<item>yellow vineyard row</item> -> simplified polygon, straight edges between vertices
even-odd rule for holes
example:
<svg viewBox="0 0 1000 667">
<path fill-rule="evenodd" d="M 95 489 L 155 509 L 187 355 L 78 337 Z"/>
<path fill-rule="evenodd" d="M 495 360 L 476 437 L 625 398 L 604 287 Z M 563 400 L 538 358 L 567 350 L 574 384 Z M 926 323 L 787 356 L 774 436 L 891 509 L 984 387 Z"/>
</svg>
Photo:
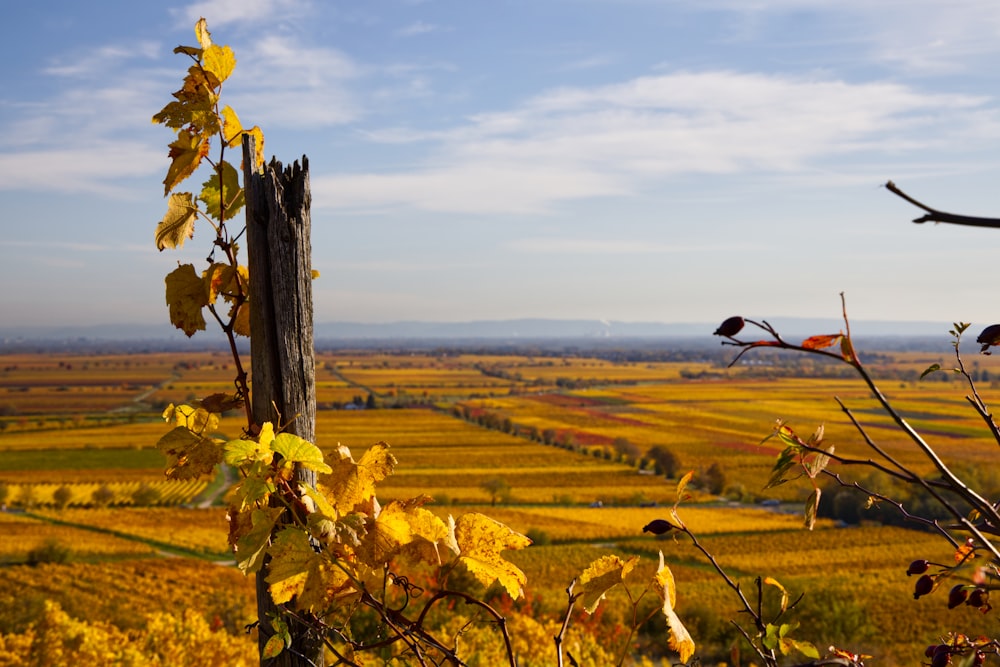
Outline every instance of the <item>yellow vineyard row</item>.
<svg viewBox="0 0 1000 667">
<path fill-rule="evenodd" d="M 208 479 L 180 480 L 160 479 L 155 481 L 142 482 L 138 481 L 55 483 L 7 483 L 5 505 L 31 509 L 38 507 L 83 507 L 117 505 L 180 505 L 190 502 L 208 486 Z"/>
</svg>

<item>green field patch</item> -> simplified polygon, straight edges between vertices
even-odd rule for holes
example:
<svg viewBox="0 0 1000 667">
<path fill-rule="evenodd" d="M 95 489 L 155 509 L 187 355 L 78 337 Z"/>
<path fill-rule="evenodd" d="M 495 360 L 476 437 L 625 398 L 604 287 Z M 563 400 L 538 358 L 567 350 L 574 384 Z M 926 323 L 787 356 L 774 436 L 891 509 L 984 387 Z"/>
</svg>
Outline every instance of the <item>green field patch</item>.
<svg viewBox="0 0 1000 667">
<path fill-rule="evenodd" d="M 60 470 L 147 469 L 162 469 L 165 461 L 163 454 L 155 449 L 97 449 L 41 449 L 5 451 L 0 454 L 0 472 Z"/>
</svg>

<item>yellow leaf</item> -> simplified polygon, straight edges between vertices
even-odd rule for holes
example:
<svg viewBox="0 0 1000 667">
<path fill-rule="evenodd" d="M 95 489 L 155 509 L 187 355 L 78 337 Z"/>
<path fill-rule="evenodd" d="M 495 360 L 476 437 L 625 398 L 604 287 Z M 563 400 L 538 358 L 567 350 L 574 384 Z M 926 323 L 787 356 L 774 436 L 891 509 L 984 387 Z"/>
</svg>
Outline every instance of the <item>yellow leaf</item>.
<svg viewBox="0 0 1000 667">
<path fill-rule="evenodd" d="M 167 433 L 157 442 L 157 447 L 167 456 L 168 464 L 165 473 L 170 479 L 193 479 L 210 472 L 222 459 L 222 449 L 220 440 L 202 435 L 182 426 L 178 426 Z"/>
<path fill-rule="evenodd" d="M 607 555 L 593 562 L 579 577 L 580 591 L 582 598 L 582 602 L 587 613 L 592 614 L 610 589 L 623 582 L 638 560 L 637 556 L 630 557 L 627 561 L 622 561 L 617 555 Z"/>
<path fill-rule="evenodd" d="M 673 575 L 665 564 L 662 552 L 660 552 L 660 564 L 655 578 L 663 603 L 662 610 L 666 619 L 669 632 L 668 643 L 669 648 L 679 654 L 681 662 L 685 664 L 695 652 L 695 644 L 691 636 L 674 611 L 676 604 L 676 596 Z"/>
<path fill-rule="evenodd" d="M 251 337 L 250 318 L 250 302 L 244 302 L 240 307 L 233 322 L 234 333 L 241 336 L 247 337 Z M 232 317 L 232 310 L 229 315 Z"/>
<path fill-rule="evenodd" d="M 786 611 L 789 600 L 789 594 L 782 584 L 781 584 L 775 579 L 771 577 L 767 577 L 763 580 L 765 584 L 775 586 L 781 593 L 781 599 L 780 608 L 782 612 Z"/>
<path fill-rule="evenodd" d="M 255 126 L 244 133 L 251 135 L 255 141 L 255 166 L 258 168 L 262 167 L 264 163 L 264 137 L 262 131 L 258 126 Z"/>
<path fill-rule="evenodd" d="M 207 28 L 207 20 L 203 17 L 197 21 L 195 28 L 195 32 L 197 40 L 202 49 L 206 49 L 212 45 L 211 36 Z"/>
<path fill-rule="evenodd" d="M 459 517 L 454 524 L 454 542 L 459 548 L 459 559 L 476 579 L 488 587 L 495 581 L 499 582 L 512 598 L 517 599 L 523 592 L 523 586 L 526 582 L 526 577 L 521 570 L 501 557 L 500 553 L 507 549 L 519 549 L 531 545 L 531 540 L 500 523 L 484 515 L 476 513 L 467 513 Z"/>
<path fill-rule="evenodd" d="M 284 604 L 295 598 L 295 606 L 300 610 L 308 609 L 321 612 L 331 607 L 334 601 L 357 595 L 357 591 L 351 579 L 341 568 L 330 562 L 314 550 L 306 533 L 295 527 L 282 529 L 275 537 L 268 551 L 271 558 L 266 579 L 275 604 Z"/>
<path fill-rule="evenodd" d="M 235 515 L 231 514 L 230 521 L 235 524 L 235 530 L 231 524 L 230 537 L 230 542 L 237 557 L 237 564 L 239 568 L 245 575 L 259 571 L 263 562 L 263 554 L 270 542 L 271 533 L 278 519 L 283 511 L 282 507 L 255 509 L 250 512 L 239 512 Z"/>
<path fill-rule="evenodd" d="M 229 162 L 223 161 L 221 165 L 222 178 L 220 179 L 218 170 L 203 184 L 203 188 L 198 198 L 205 203 L 206 213 L 215 219 L 220 221 L 233 219 L 245 203 L 244 192 L 239 182 L 239 175 L 235 169 Z"/>
<path fill-rule="evenodd" d="M 318 565 L 320 555 L 314 551 L 306 533 L 295 527 L 283 528 L 275 535 L 268 553 L 271 557 L 266 578 L 273 601 L 277 604 L 284 604 L 303 591 L 310 569 Z"/>
<path fill-rule="evenodd" d="M 203 308 L 208 305 L 207 296 L 202 278 L 196 274 L 193 265 L 187 264 L 180 266 L 166 276 L 166 302 L 169 308 L 170 319 L 172 324 L 183 331 L 189 338 L 197 331 L 206 329 L 206 325 L 202 312 Z"/>
<path fill-rule="evenodd" d="M 350 577 L 339 567 L 325 560 L 319 559 L 311 562 L 306 584 L 296 600 L 296 607 L 301 610 L 308 610 L 319 613 L 333 607 L 335 603 L 344 605 L 345 598 L 354 597 L 360 594 Z"/>
<path fill-rule="evenodd" d="M 162 414 L 164 421 L 173 421 L 176 427 L 183 427 L 200 434 L 215 431 L 219 424 L 219 414 L 214 413 L 202 407 L 195 407 L 188 405 L 181 405 L 175 406 L 171 404 Z"/>
<path fill-rule="evenodd" d="M 216 262 L 212 264 L 203 272 L 202 277 L 207 294 L 207 303 L 214 303 L 217 299 L 220 292 L 229 291 L 232 286 L 232 280 L 234 272 L 232 266 L 227 263 Z"/>
<path fill-rule="evenodd" d="M 381 442 L 372 446 L 362 457 L 360 461 L 355 462 L 346 447 L 342 447 L 340 451 L 341 458 L 337 459 L 335 454 L 329 457 L 330 473 L 319 477 L 318 483 L 327 497 L 333 500 L 333 504 L 340 515 L 344 515 L 353 511 L 356 506 L 372 498 L 375 493 L 375 485 L 391 474 L 396 463 L 395 457 L 388 451 L 389 447 L 386 443 Z"/>
<path fill-rule="evenodd" d="M 311 272 L 311 276 L 313 280 L 317 279 L 320 277 L 320 273 L 318 270 L 312 269 Z"/>
<path fill-rule="evenodd" d="M 228 104 L 222 109 L 223 125 L 223 137 L 229 147 L 238 147 L 242 141 L 243 127 L 235 111 Z"/>
<path fill-rule="evenodd" d="M 692 479 L 694 475 L 693 469 L 683 476 L 678 482 L 675 493 L 676 497 L 675 508 L 684 498 L 684 494 L 686 487 Z"/>
<path fill-rule="evenodd" d="M 207 47 L 203 47 L 202 60 L 202 64 L 205 70 L 212 73 L 220 84 L 226 80 L 231 74 L 235 66 L 236 62 L 234 54 L 232 50 L 229 46 L 222 46 L 212 45 Z"/>
<path fill-rule="evenodd" d="M 167 174 L 163 182 L 165 187 L 164 194 L 169 194 L 174 187 L 193 173 L 210 150 L 210 143 L 208 139 L 189 130 L 183 130 L 178 133 L 177 139 L 168 146 L 170 150 L 168 156 L 172 161 Z"/>
<path fill-rule="evenodd" d="M 198 210 L 194 203 L 192 193 L 177 193 L 170 195 L 168 201 L 168 210 L 162 220 L 158 223 L 155 234 L 156 247 L 161 251 L 167 248 L 178 248 L 182 247 L 186 238 L 192 238 Z"/>
<path fill-rule="evenodd" d="M 172 94 L 175 100 L 169 103 L 151 118 L 154 123 L 164 124 L 175 131 L 186 127 L 196 135 L 214 136 L 220 129 L 220 120 L 215 111 L 215 106 L 218 99 L 218 83 L 211 72 L 207 72 L 197 65 L 192 65 L 189 69 L 181 88 Z"/>
<path fill-rule="evenodd" d="M 406 516 L 406 508 L 398 501 L 393 501 L 381 510 L 373 526 L 366 537 L 364 549 L 367 557 L 365 559 L 370 565 L 379 566 L 389 562 L 404 546 L 412 541 L 413 535 L 409 522 Z"/>
</svg>

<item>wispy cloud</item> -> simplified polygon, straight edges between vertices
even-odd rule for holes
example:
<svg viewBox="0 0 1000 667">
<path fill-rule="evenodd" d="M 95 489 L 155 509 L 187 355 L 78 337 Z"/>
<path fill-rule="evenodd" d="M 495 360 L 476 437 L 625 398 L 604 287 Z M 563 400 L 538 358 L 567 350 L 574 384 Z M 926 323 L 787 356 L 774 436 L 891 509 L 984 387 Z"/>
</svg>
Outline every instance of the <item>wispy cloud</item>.
<svg viewBox="0 0 1000 667">
<path fill-rule="evenodd" d="M 666 254 L 692 251 L 690 247 L 636 240 L 606 239 L 585 239 L 557 237 L 559 238 L 528 238 L 516 240 L 506 244 L 509 248 L 517 252 L 536 254 L 599 255 L 629 255 Z"/>
<path fill-rule="evenodd" d="M 259 23 L 275 17 L 289 17 L 299 15 L 309 10 L 312 3 L 307 0 L 201 0 L 172 12 L 184 26 L 193 26 L 201 17 L 211 17 L 209 28 L 237 23 Z"/>
<path fill-rule="evenodd" d="M 395 34 L 399 36 L 408 37 L 421 35 L 448 30 L 439 25 L 423 22 L 425 21 L 417 21 L 397 30 Z"/>
<path fill-rule="evenodd" d="M 475 213 L 517 213 L 546 211 L 560 201 L 636 193 L 677 175 L 757 173 L 790 174 L 822 168 L 832 159 L 860 160 L 877 152 L 903 154 L 978 136 L 1000 136 L 1000 112 L 988 98 L 963 95 L 936 95 L 895 83 L 851 83 L 836 79 L 803 78 L 728 71 L 680 72 L 636 78 L 613 86 L 561 88 L 542 94 L 513 109 L 479 114 L 461 126 L 425 133 L 398 127 L 375 136 L 392 142 L 423 141 L 431 148 L 425 164 L 413 171 L 385 174 L 334 174 L 313 178 L 314 188 L 326 194 L 316 199 L 347 209 L 410 207 L 424 210 Z"/>
</svg>

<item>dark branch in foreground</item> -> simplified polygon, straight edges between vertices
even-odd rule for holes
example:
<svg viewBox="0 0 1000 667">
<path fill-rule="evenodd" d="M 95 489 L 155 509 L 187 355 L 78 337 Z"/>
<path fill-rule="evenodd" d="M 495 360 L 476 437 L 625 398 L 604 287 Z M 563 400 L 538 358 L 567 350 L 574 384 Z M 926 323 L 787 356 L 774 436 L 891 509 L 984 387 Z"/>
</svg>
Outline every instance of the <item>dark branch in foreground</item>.
<svg viewBox="0 0 1000 667">
<path fill-rule="evenodd" d="M 928 213 L 912 221 L 916 223 L 934 222 L 939 223 L 949 223 L 970 226 L 994 228 L 1000 228 L 1000 218 L 992 218 L 961 215 L 940 211 L 925 205 L 911 197 L 898 188 L 891 180 L 884 185 L 888 190 Z"/>
</svg>

